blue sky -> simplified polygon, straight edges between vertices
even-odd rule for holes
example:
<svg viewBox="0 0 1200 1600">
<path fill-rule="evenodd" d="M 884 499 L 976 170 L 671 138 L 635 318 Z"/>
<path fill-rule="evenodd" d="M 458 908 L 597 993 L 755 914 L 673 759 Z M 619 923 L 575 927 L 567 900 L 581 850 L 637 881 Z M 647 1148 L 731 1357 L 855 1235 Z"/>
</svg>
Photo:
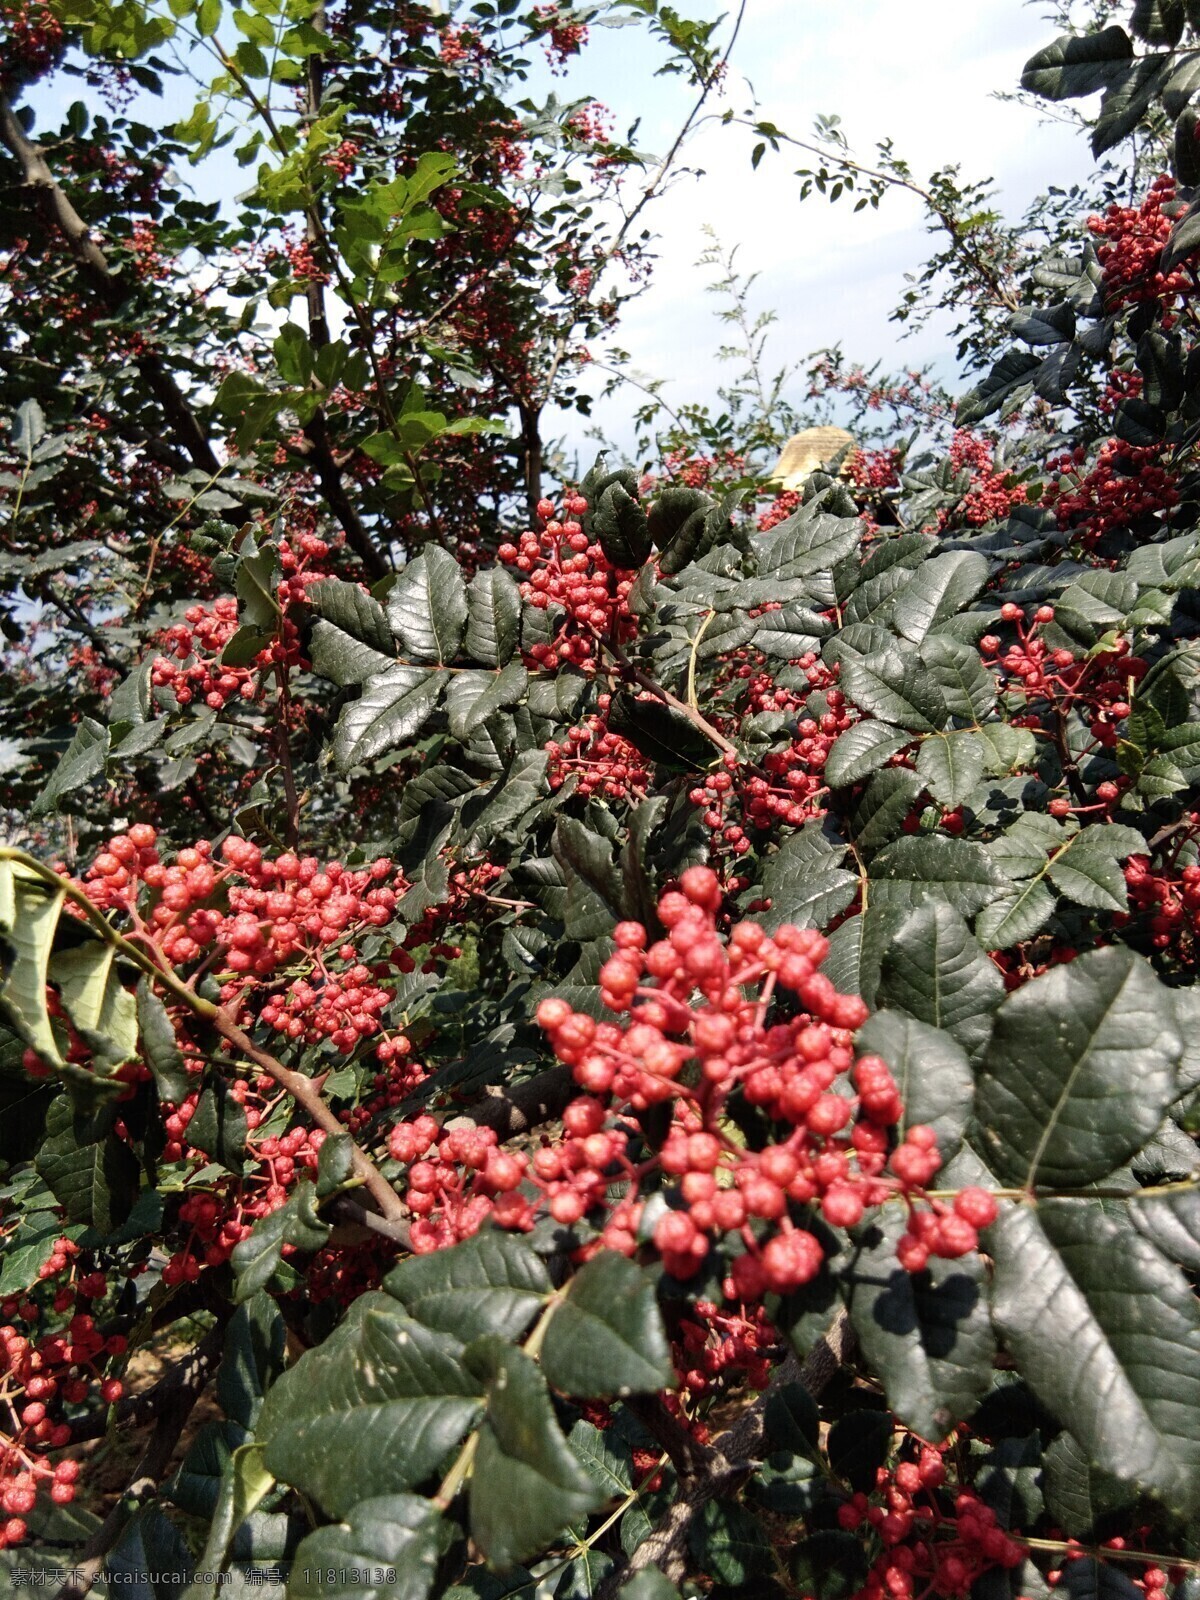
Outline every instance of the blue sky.
<svg viewBox="0 0 1200 1600">
<path fill-rule="evenodd" d="M 635 354 L 634 370 L 644 377 L 669 379 L 665 395 L 673 405 L 711 401 L 727 372 L 714 357 L 725 336 L 706 286 L 710 275 L 696 265 L 711 226 L 725 246 L 737 245 L 740 270 L 757 273 L 754 308 L 777 311 L 769 358 L 775 368 L 840 342 L 849 358 L 890 368 L 934 364 L 939 376 L 954 386 L 953 350 L 947 325 L 935 323 L 907 340 L 888 319 L 909 273 L 932 251 L 917 200 L 894 192 L 877 211 L 798 197 L 797 160 L 768 153 L 756 172 L 750 168 L 751 134 L 710 118 L 686 148 L 682 163 L 690 169 L 645 215 L 658 238 L 659 262 L 651 287 L 627 308 L 615 342 Z M 1037 6 L 1014 0 L 807 0 L 749 0 L 723 95 L 709 109 L 744 112 L 756 99 L 761 116 L 803 138 L 819 113 L 837 114 L 857 153 L 870 160 L 877 139 L 890 136 L 919 179 L 946 162 L 959 161 L 966 176 L 995 178 L 1004 210 L 1016 216 L 1049 181 L 1067 185 L 1086 176 L 1091 161 L 1081 136 L 1066 125 L 1040 122 L 1036 111 L 994 99 L 995 92 L 1015 88 L 1025 59 L 1054 35 Z M 669 148 L 695 97 L 678 78 L 655 78 L 656 61 L 640 27 L 595 28 L 584 56 L 565 80 L 539 73 L 530 88 L 533 98 L 551 88 L 564 99 L 590 93 L 610 107 L 621 131 L 639 117 L 641 145 L 656 153 Z M 205 198 L 231 198 L 251 180 L 222 153 L 197 173 L 183 174 Z M 596 407 L 595 422 L 620 446 L 632 445 L 631 416 L 641 397 L 627 389 Z M 570 413 L 560 423 L 569 449 L 591 454 L 585 423 Z M 58 80 L 47 113 L 57 117 L 74 96 L 70 80 Z M 683 0 L 682 11 L 711 18 L 727 8 L 713 0 Z"/>
<path fill-rule="evenodd" d="M 1015 89 L 1026 58 L 1055 35 L 1038 7 L 1012 0 L 923 0 L 917 7 L 894 0 L 749 0 L 724 101 L 738 112 L 749 102 L 751 84 L 764 117 L 803 138 L 818 113 L 838 114 L 854 147 L 869 159 L 877 139 L 891 136 L 919 179 L 952 160 L 969 176 L 995 178 L 1004 211 L 1015 216 L 1049 181 L 1066 186 L 1086 176 L 1092 162 L 1082 138 L 1069 126 L 1042 123 L 1034 110 L 994 99 L 995 91 Z M 713 358 L 724 336 L 696 262 L 705 246 L 704 224 L 712 225 L 725 245 L 738 244 L 740 269 L 760 272 L 754 302 L 779 314 L 771 345 L 776 367 L 840 341 L 849 357 L 890 367 L 934 364 L 948 382 L 954 377 L 952 345 L 945 322 L 906 340 L 887 317 L 903 290 L 903 278 L 932 252 L 918 201 L 892 193 L 877 212 L 814 198 L 798 203 L 797 161 L 768 154 L 756 172 L 749 165 L 752 137 L 736 129 L 709 125 L 688 148 L 688 162 L 703 174 L 680 182 L 653 209 L 661 257 L 654 284 L 627 309 L 619 340 L 646 375 L 672 379 L 665 395 L 675 404 L 711 398 L 723 373 Z M 681 90 L 650 79 L 628 31 L 594 30 L 586 77 L 623 123 L 641 113 L 648 148 L 666 149 L 687 107 Z M 607 400 L 596 412 L 607 433 L 625 442 L 636 396 Z"/>
</svg>

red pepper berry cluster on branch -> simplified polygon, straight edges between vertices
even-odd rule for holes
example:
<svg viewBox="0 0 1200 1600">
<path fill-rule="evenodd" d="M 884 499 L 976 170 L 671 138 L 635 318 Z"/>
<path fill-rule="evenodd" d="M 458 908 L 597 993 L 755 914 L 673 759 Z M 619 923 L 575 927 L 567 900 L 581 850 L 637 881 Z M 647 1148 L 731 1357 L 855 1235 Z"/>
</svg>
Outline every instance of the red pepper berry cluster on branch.
<svg viewBox="0 0 1200 1600">
<path fill-rule="evenodd" d="M 825 1253 L 815 1233 L 793 1221 L 791 1206 L 817 1206 L 830 1224 L 853 1227 L 868 1208 L 900 1195 L 910 1208 L 910 1228 L 901 1241 L 901 1262 L 916 1271 L 932 1253 L 956 1257 L 976 1247 L 977 1229 L 993 1220 L 996 1203 L 982 1191 L 968 1191 L 951 1208 L 915 1203 L 941 1164 L 932 1130 L 916 1125 L 895 1145 L 902 1105 L 891 1071 L 879 1056 L 854 1056 L 852 1034 L 868 1017 L 861 998 L 840 993 L 819 969 L 829 947 L 821 934 L 785 924 L 770 936 L 757 922 L 738 922 L 724 942 L 716 930 L 722 889 L 712 869 L 693 866 L 659 902 L 658 915 L 667 937 L 651 943 L 643 925 L 626 921 L 615 928 L 616 952 L 600 971 L 601 994 L 608 1008 L 628 1015 L 628 1026 L 596 1021 L 554 997 L 541 1002 L 536 1015 L 585 1095 L 568 1110 L 567 1130 L 597 1137 L 593 1174 L 597 1185 L 621 1179 L 626 1192 L 603 1229 L 603 1245 L 632 1255 L 642 1230 L 644 1182 L 654 1169 L 679 1182 L 670 1190 L 671 1206 L 653 1223 L 653 1241 L 669 1271 L 682 1279 L 696 1275 L 717 1237 L 733 1234 L 745 1250 L 732 1263 L 726 1292 L 742 1301 L 797 1288 L 819 1272 Z M 625 1153 L 627 1114 L 671 1103 L 673 1120 L 660 1151 L 636 1166 Z M 748 1150 L 729 1136 L 726 1110 L 733 1095 L 764 1109 L 779 1127 L 776 1138 L 761 1150 Z M 803 1009 L 788 1020 L 768 1020 L 776 991 L 788 990 Z M 598 1144 L 611 1117 L 620 1142 Z"/>
<path fill-rule="evenodd" d="M 622 643 L 636 634 L 636 620 L 629 614 L 626 601 L 636 573 L 612 566 L 600 545 L 589 540 L 579 519 L 588 509 L 588 501 L 580 495 L 567 496 L 561 521 L 552 501 L 542 499 L 536 508 L 541 532 L 523 532 L 518 546 L 508 542 L 499 546 L 498 557 L 526 576 L 520 586 L 523 597 L 536 608 L 565 612 L 565 617 L 552 644 L 534 644 L 528 652 L 533 660 L 546 667 L 561 661 L 582 665 L 593 661 L 596 635 L 609 636 Z"/>
<path fill-rule="evenodd" d="M 352 939 L 364 930 L 388 924 L 405 886 L 386 857 L 358 870 L 285 851 L 272 860 L 257 846 L 235 835 L 225 839 L 217 861 L 207 840 L 179 851 L 169 864 L 159 859 L 156 831 L 142 823 L 112 839 L 95 860 L 83 882 L 91 901 L 103 910 L 119 909 L 129 915 L 139 936 L 156 947 L 172 967 L 186 966 L 205 956 L 214 956 L 223 975 L 222 1001 L 249 1022 L 257 1015 L 289 1040 L 312 1043 L 328 1037 L 337 1049 L 347 1051 L 380 1031 L 380 1017 L 391 996 L 375 982 L 376 973 L 358 960 Z M 287 971 L 288 987 L 264 995 L 261 985 Z M 138 904 L 146 889 L 157 895 L 148 910 Z"/>
<path fill-rule="evenodd" d="M 838 1521 L 843 1530 L 869 1529 L 881 1548 L 863 1585 L 850 1600 L 910 1600 L 914 1595 L 950 1597 L 964 1596 L 979 1577 L 995 1568 L 1010 1569 L 1020 1565 L 1026 1551 L 998 1525 L 995 1512 L 970 1489 L 952 1495 L 947 1489 L 947 1467 L 939 1450 L 913 1440 L 917 1459 L 902 1460 L 891 1474 L 880 1467 L 873 1495 L 858 1493 L 839 1508 Z"/>
</svg>

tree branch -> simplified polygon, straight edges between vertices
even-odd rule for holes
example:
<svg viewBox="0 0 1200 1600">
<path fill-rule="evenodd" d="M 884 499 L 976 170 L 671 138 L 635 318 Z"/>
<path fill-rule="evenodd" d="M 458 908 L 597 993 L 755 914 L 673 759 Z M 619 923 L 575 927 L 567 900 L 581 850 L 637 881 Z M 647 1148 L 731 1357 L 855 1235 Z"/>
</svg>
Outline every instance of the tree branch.
<svg viewBox="0 0 1200 1600">
<path fill-rule="evenodd" d="M 188 1360 L 179 1365 L 180 1379 L 164 1402 L 154 1432 L 121 1498 L 83 1548 L 79 1560 L 73 1564 L 68 1578 L 57 1591 L 56 1600 L 84 1600 L 100 1572 L 106 1556 L 117 1543 L 124 1528 L 140 1504 L 156 1494 L 191 1411 L 208 1381 L 212 1363 L 198 1359 L 209 1339 L 220 1330 L 214 1328 Z"/>
<path fill-rule="evenodd" d="M 110 309 L 116 309 L 129 297 L 130 288 L 111 266 L 86 224 L 56 180 L 39 145 L 29 139 L 8 98 L 0 92 L 0 139 L 20 166 L 23 183 L 49 227 L 61 233 L 85 278 Z M 188 401 L 160 357 L 150 352 L 134 357 L 137 368 L 171 424 L 183 448 L 195 465 L 215 475 L 221 467 L 208 439 Z"/>
</svg>

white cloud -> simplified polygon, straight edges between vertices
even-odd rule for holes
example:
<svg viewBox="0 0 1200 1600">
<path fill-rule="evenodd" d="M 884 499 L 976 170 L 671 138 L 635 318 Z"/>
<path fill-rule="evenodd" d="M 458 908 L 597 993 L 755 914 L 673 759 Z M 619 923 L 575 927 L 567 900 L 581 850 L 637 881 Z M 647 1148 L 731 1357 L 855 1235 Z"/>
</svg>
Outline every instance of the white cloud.
<svg viewBox="0 0 1200 1600">
<path fill-rule="evenodd" d="M 1030 109 L 994 99 L 995 92 L 1015 88 L 1025 59 L 1047 39 L 1047 25 L 1019 0 L 925 0 L 918 8 L 889 0 L 750 0 L 724 104 L 740 111 L 747 103 L 745 79 L 754 84 L 762 116 L 800 138 L 807 137 L 817 113 L 838 114 L 856 152 L 869 163 L 877 140 L 891 137 L 919 181 L 947 162 L 960 162 L 965 177 L 994 177 L 1006 212 L 1015 216 L 1049 182 L 1072 182 L 1086 174 L 1090 159 L 1077 133 L 1063 125 L 1042 125 Z M 655 205 L 650 223 L 660 236 L 660 262 L 651 288 L 628 309 L 618 337 L 643 372 L 671 378 L 668 397 L 675 403 L 711 398 L 720 375 L 713 356 L 723 334 L 695 263 L 705 245 L 703 226 L 712 224 L 725 246 L 739 245 L 739 267 L 760 273 L 755 302 L 780 314 L 772 346 L 776 365 L 840 341 L 851 358 L 910 366 L 951 354 L 944 326 L 904 342 L 887 316 L 902 292 L 904 276 L 933 252 L 918 199 L 891 192 L 879 210 L 854 213 L 845 198 L 833 206 L 817 196 L 800 205 L 794 169 L 804 162 L 800 153 L 765 156 L 757 172 L 750 171 L 751 134 L 709 123 L 688 148 L 687 160 L 704 175 L 681 181 Z M 647 142 L 662 149 L 673 135 L 684 101 L 647 82 L 625 62 L 606 87 L 620 123 L 642 108 Z M 625 443 L 634 402 L 627 394 L 601 404 L 596 413 L 606 430 Z"/>
</svg>

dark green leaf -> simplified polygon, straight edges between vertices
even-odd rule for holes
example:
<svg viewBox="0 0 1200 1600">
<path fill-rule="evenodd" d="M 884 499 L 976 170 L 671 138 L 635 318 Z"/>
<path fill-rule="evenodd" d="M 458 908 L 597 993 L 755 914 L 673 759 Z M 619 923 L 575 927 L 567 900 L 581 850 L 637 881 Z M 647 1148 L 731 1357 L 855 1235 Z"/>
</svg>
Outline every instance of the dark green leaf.
<svg viewBox="0 0 1200 1600">
<path fill-rule="evenodd" d="M 661 1572 L 657 1567 L 646 1567 L 633 1576 L 619 1591 L 621 1600 L 679 1600 L 679 1592 Z"/>
<path fill-rule="evenodd" d="M 550 1384 L 571 1397 L 592 1398 L 659 1390 L 673 1385 L 673 1371 L 669 1348 L 652 1281 L 635 1263 L 607 1250 L 593 1257 L 573 1278 L 567 1296 L 553 1314 L 547 1328 L 541 1356 L 542 1368 Z"/>
<path fill-rule="evenodd" d="M 967 729 L 928 738 L 921 744 L 915 770 L 934 799 L 947 807 L 956 808 L 965 801 L 983 776 L 985 761 L 985 748 L 976 735 Z"/>
<path fill-rule="evenodd" d="M 693 1521 L 689 1541 L 694 1558 L 701 1569 L 719 1583 L 735 1588 L 741 1588 L 770 1571 L 773 1565 L 773 1552 L 761 1523 L 753 1514 L 732 1500 L 711 1499 L 705 1504 L 700 1517 Z"/>
<path fill-rule="evenodd" d="M 1023 89 L 1050 100 L 1059 100 L 1089 95 L 1107 86 L 1113 74 L 1133 57 L 1132 41 L 1122 27 L 1111 26 L 1094 33 L 1064 35 L 1029 59 L 1024 68 L 1021 83 Z"/>
<path fill-rule="evenodd" d="M 545 1382 L 534 1361 L 496 1336 L 475 1340 L 466 1353 L 471 1368 L 486 1384 L 487 1414 L 480 1432 L 470 1487 L 470 1534 L 492 1565 L 500 1570 L 541 1552 L 565 1527 L 597 1506 L 601 1500 L 589 1475 L 569 1447 L 558 1426 Z"/>
<path fill-rule="evenodd" d="M 336 729 L 331 752 L 337 765 L 343 773 L 356 765 L 365 764 L 394 747 L 414 739 L 435 708 L 450 675 L 444 671 L 397 664 L 366 682 L 359 698 L 344 708 Z"/>
<path fill-rule="evenodd" d="M 791 1573 L 800 1593 L 815 1600 L 846 1600 L 861 1589 L 867 1577 L 868 1561 L 866 1549 L 861 1538 L 850 1532 L 823 1530 L 802 1539 L 796 1546 L 791 1557 Z"/>
<path fill-rule="evenodd" d="M 75 1115 L 70 1098 L 61 1095 L 51 1103 L 46 1123 L 47 1135 L 37 1155 L 36 1170 L 65 1211 L 69 1221 L 95 1228 L 102 1236 L 112 1233 L 128 1215 L 139 1190 L 139 1164 L 129 1145 L 112 1133 L 95 1140 L 89 1139 L 87 1126 Z"/>
<path fill-rule="evenodd" d="M 940 693 L 949 713 L 960 720 L 974 723 L 980 721 L 991 712 L 996 700 L 996 679 L 984 666 L 977 650 L 943 633 L 932 633 L 921 644 L 921 657 Z M 1006 724 L 1000 726 L 1007 731 Z"/>
<path fill-rule="evenodd" d="M 886 768 L 872 776 L 851 815 L 849 830 L 860 853 L 869 855 L 899 835 L 904 824 L 922 787 L 920 778 L 907 768 Z"/>
<path fill-rule="evenodd" d="M 600 543 L 606 557 L 615 566 L 626 569 L 639 568 L 651 552 L 651 535 L 646 511 L 622 483 L 614 481 L 603 491 L 591 514 L 590 532 Z"/>
<path fill-rule="evenodd" d="M 33 803 L 31 814 L 38 817 L 54 809 L 63 795 L 72 794 L 103 773 L 109 750 L 109 730 L 102 724 L 85 715 L 80 721 L 70 744 L 55 768 L 50 778 Z"/>
<path fill-rule="evenodd" d="M 885 764 L 910 741 L 909 737 L 882 722 L 864 720 L 848 729 L 838 737 L 829 751 L 823 771 L 824 778 L 831 788 L 842 788 L 858 782 Z"/>
<path fill-rule="evenodd" d="M 771 910 L 764 918 L 764 925 L 773 928 L 785 921 L 802 926 L 822 928 L 853 901 L 859 889 L 859 876 L 838 866 L 848 850 L 845 843 L 828 835 L 822 822 L 818 821 L 793 834 L 763 865 L 761 893 L 772 900 Z"/>
<path fill-rule="evenodd" d="M 337 579 L 322 579 L 307 586 L 304 592 L 305 603 L 334 628 L 377 653 L 390 657 L 395 655 L 395 641 L 383 607 L 373 596 L 357 584 Z"/>
<path fill-rule="evenodd" d="M 613 696 L 608 720 L 610 729 L 628 740 L 643 754 L 669 771 L 694 771 L 708 766 L 718 753 L 712 742 L 681 714 L 657 698 L 640 698 L 624 689 Z"/>
<path fill-rule="evenodd" d="M 1105 90 L 1101 103 L 1099 115 L 1093 127 L 1091 142 L 1092 155 L 1097 158 L 1129 136 L 1138 126 L 1156 95 L 1171 75 L 1171 56 L 1142 56 L 1115 73 Z"/>
<path fill-rule="evenodd" d="M 464 645 L 467 654 L 471 659 L 492 667 L 503 667 L 509 662 L 517 646 L 520 631 L 521 601 L 516 583 L 504 569 L 496 567 L 478 571 L 467 589 L 467 619 Z"/>
<path fill-rule="evenodd" d="M 455 658 L 462 640 L 468 617 L 467 593 L 460 567 L 454 557 L 439 546 L 430 544 L 402 570 L 388 598 L 387 616 L 406 653 L 417 661 L 446 665 Z"/>
<path fill-rule="evenodd" d="M 1088 1460 L 1077 1440 L 1067 1431 L 1062 1431 L 1045 1451 L 1043 1459 L 1046 1504 L 1057 1522 L 1071 1537 L 1086 1538 L 1091 1534 L 1099 1518 L 1113 1510 L 1128 1507 L 1136 1497 L 1136 1489 L 1095 1468 Z"/>
<path fill-rule="evenodd" d="M 905 1108 L 904 1123 L 930 1125 L 938 1135 L 938 1149 L 944 1163 L 954 1154 L 962 1140 L 972 1106 L 974 1082 L 964 1049 L 947 1032 L 901 1013 L 877 1010 L 857 1033 L 858 1048 L 882 1056 L 893 1071 Z"/>
<path fill-rule="evenodd" d="M 860 710 L 870 713 L 881 720 L 915 732 L 938 732 L 944 725 L 948 714 L 938 689 L 914 652 L 895 647 L 862 658 L 846 660 L 842 665 L 841 684 L 848 697 Z"/>
<path fill-rule="evenodd" d="M 1004 882 L 981 846 L 968 841 L 941 835 L 906 836 L 885 847 L 872 862 L 870 892 L 872 904 L 914 907 L 932 898 L 943 900 L 964 916 L 970 916 L 992 899 Z"/>
<path fill-rule="evenodd" d="M 187 1142 L 234 1172 L 241 1172 L 248 1125 L 243 1107 L 233 1099 L 225 1082 L 215 1078 L 201 1095 L 192 1118 L 187 1127 Z"/>
<path fill-rule="evenodd" d="M 1041 364 L 1040 358 L 1032 352 L 1009 350 L 995 363 L 986 377 L 958 402 L 955 415 L 957 425 L 961 428 L 973 427 L 997 410 L 1024 384 L 1028 383 Z"/>
<path fill-rule="evenodd" d="M 369 1293 L 355 1301 L 349 1316 L 324 1343 L 305 1353 L 269 1390 L 255 1434 L 266 1445 L 266 1466 L 279 1479 L 312 1496 L 330 1514 L 341 1517 L 364 1498 L 407 1490 L 428 1476 L 477 1421 L 482 1412 L 480 1386 L 460 1364 L 461 1342 L 404 1315 L 386 1295 Z"/>
<path fill-rule="evenodd" d="M 1001 1527 L 1018 1531 L 1034 1525 L 1045 1510 L 1041 1485 L 1043 1454 L 1040 1436 L 1035 1432 L 1023 1437 L 1008 1437 L 997 1440 L 980 1468 L 975 1481 L 976 1492 L 995 1513 Z"/>
<path fill-rule="evenodd" d="M 1004 1182 L 1023 1186 L 1076 1187 L 1104 1178 L 1134 1155 L 1154 1134 L 1177 1091 L 1176 1070 L 1182 1047 L 1168 993 L 1144 960 L 1125 947 L 1110 947 L 1085 954 L 1040 976 L 1007 997 L 996 1013 L 992 1036 L 977 1080 L 976 1109 L 982 1153 Z"/>
<path fill-rule="evenodd" d="M 186 1097 L 191 1086 L 177 1042 L 174 1028 L 165 1006 L 155 993 L 148 978 L 144 977 L 139 982 L 136 995 L 137 1015 L 144 1059 L 153 1073 L 160 1100 L 174 1106 L 180 1105 Z"/>
<path fill-rule="evenodd" d="M 283 1370 L 285 1363 L 286 1329 L 278 1307 L 265 1293 L 249 1299 L 234 1312 L 226 1330 L 222 1359 L 217 1376 L 217 1397 L 227 1417 L 248 1430 L 254 1427 L 267 1390 Z"/>
<path fill-rule="evenodd" d="M 256 1221 L 248 1234 L 234 1248 L 230 1261 L 236 1276 L 235 1302 L 242 1303 L 265 1287 L 280 1263 L 282 1247 L 287 1244 L 312 1253 L 327 1241 L 331 1228 L 317 1216 L 315 1186 L 310 1180 L 297 1184 L 284 1204 Z"/>
<path fill-rule="evenodd" d="M 950 1261 L 932 1257 L 928 1269 L 916 1274 L 905 1271 L 896 1260 L 896 1245 L 907 1224 L 901 1208 L 883 1207 L 876 1218 L 859 1230 L 853 1255 L 842 1276 L 843 1293 L 858 1342 L 873 1371 L 883 1382 L 889 1404 L 899 1420 L 925 1440 L 941 1441 L 957 1423 L 969 1417 L 990 1387 L 995 1346 L 987 1299 L 985 1270 L 978 1254 Z"/>
<path fill-rule="evenodd" d="M 288 1581 L 289 1600 L 425 1600 L 431 1591 L 442 1542 L 440 1516 L 432 1503 L 416 1496 L 397 1494 L 367 1498 L 354 1505 L 345 1522 L 319 1529 L 302 1541 L 295 1554 Z"/>
<path fill-rule="evenodd" d="M 1030 1387 L 1072 1433 L 1089 1460 L 1111 1476 L 1144 1488 L 1181 1513 L 1193 1513 L 1200 1502 L 1200 1310 L 1187 1279 L 1137 1233 L 1127 1216 L 1097 1200 L 1050 1200 L 1033 1207 L 1007 1205 L 987 1236 L 994 1263 L 993 1314 L 997 1329 Z"/>
<path fill-rule="evenodd" d="M 409 1314 L 430 1327 L 469 1340 L 489 1332 L 509 1338 L 519 1337 L 550 1293 L 551 1285 L 542 1262 L 521 1236 L 486 1228 L 453 1247 L 424 1256 L 411 1256 L 392 1270 L 383 1287 L 400 1301 Z"/>
<path fill-rule="evenodd" d="M 890 940 L 881 959 L 879 984 L 872 1003 L 898 1009 L 954 1036 L 972 1058 L 980 1052 L 990 1036 L 993 1015 L 1004 996 L 1004 983 L 997 969 L 978 944 L 962 916 L 950 905 L 931 901 L 908 912 Z"/>
<path fill-rule="evenodd" d="M 989 574 L 988 562 L 975 552 L 956 551 L 933 557 L 922 564 L 897 598 L 890 624 L 901 636 L 913 643 L 919 643 L 948 619 L 964 609 L 983 589 Z"/>
<path fill-rule="evenodd" d="M 827 1448 L 830 1465 L 835 1474 L 846 1481 L 855 1492 L 870 1493 L 874 1488 L 877 1469 L 885 1463 L 890 1449 L 894 1425 L 889 1415 L 882 1411 L 850 1410 L 837 1420 L 830 1431 Z"/>
<path fill-rule="evenodd" d="M 451 731 L 455 737 L 465 741 L 498 710 L 516 704 L 524 695 L 528 681 L 525 667 L 518 662 L 512 661 L 498 672 L 461 671 L 452 675 L 447 690 L 446 705 Z"/>
</svg>

